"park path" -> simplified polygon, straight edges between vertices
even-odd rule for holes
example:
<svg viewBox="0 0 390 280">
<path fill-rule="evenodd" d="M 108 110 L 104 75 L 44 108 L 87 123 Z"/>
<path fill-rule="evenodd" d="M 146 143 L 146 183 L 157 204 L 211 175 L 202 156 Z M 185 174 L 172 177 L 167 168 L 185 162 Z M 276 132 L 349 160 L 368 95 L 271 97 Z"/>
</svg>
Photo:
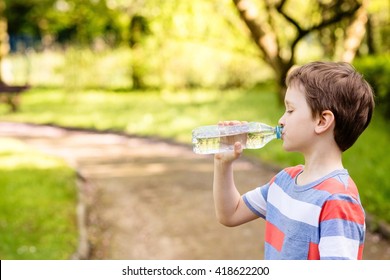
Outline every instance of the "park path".
<svg viewBox="0 0 390 280">
<path fill-rule="evenodd" d="M 87 258 L 94 259 L 263 259 L 264 223 L 261 219 L 236 228 L 227 228 L 217 223 L 214 211 L 212 192 L 213 161 L 211 156 L 200 156 L 193 153 L 190 147 L 160 140 L 128 136 L 119 134 L 67 129 L 53 126 L 0 122 L 0 137 L 10 137 L 18 139 L 43 152 L 64 158 L 85 180 L 80 189 L 86 210 L 81 229 L 85 234 L 83 250 L 88 249 Z M 243 157 L 237 162 L 235 178 L 240 191 L 244 192 L 270 179 L 277 170 L 258 162 L 251 161 Z M 390 259 L 390 243 L 368 232 L 364 259 Z"/>
</svg>

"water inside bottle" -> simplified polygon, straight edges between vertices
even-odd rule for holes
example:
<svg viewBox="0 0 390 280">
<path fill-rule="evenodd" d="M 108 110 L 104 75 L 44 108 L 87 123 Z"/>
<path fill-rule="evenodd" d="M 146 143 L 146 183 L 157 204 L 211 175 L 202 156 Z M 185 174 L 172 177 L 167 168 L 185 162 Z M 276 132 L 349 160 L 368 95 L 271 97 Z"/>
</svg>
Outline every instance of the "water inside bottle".
<svg viewBox="0 0 390 280">
<path fill-rule="evenodd" d="M 238 134 L 228 136 L 218 137 L 206 137 L 198 136 L 193 139 L 194 148 L 194 152 L 200 154 L 210 154 L 221 153 L 231 151 L 234 149 L 234 142 L 240 142 L 244 148 L 251 149 L 256 149 L 261 148 L 271 140 L 275 137 L 275 132 L 271 130 L 270 131 L 254 132 Z"/>
</svg>

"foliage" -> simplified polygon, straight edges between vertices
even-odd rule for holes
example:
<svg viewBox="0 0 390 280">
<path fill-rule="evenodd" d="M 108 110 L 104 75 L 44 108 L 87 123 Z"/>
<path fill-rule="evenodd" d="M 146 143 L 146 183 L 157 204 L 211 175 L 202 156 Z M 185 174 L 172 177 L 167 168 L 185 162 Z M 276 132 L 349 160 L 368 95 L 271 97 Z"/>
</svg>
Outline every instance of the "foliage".
<svg viewBox="0 0 390 280">
<path fill-rule="evenodd" d="M 333 28 L 336 24 L 341 27 L 341 32 L 343 40 L 343 52 L 341 56 L 331 58 L 339 60 L 347 56 L 350 61 L 353 58 L 359 46 L 364 34 L 366 14 L 366 0 L 332 0 L 324 2 L 322 1 L 265 1 L 243 0 L 235 0 L 233 1 L 242 20 L 244 21 L 250 32 L 251 37 L 258 48 L 264 61 L 272 68 L 278 87 L 278 97 L 282 104 L 286 90 L 285 81 L 288 72 L 294 64 L 299 63 L 297 59 L 297 52 L 299 43 L 309 39 L 312 41 L 312 45 L 316 44 L 322 36 L 315 36 L 320 32 L 327 29 Z M 300 10 L 298 15 L 296 10 Z M 355 25 L 359 27 L 355 29 Z"/>
<path fill-rule="evenodd" d="M 40 38 L 44 44 L 51 44 L 55 42 L 63 43 L 71 41 L 81 44 L 89 44 L 94 42 L 98 37 L 113 38 L 120 36 L 120 29 L 118 25 L 115 21 L 118 17 L 115 11 L 108 8 L 105 1 L 64 0 L 5 0 L 6 4 L 5 16 L 8 21 L 8 30 L 11 36 L 26 36 L 34 38 Z"/>
<path fill-rule="evenodd" d="M 14 140 L 0 139 L 0 174 L 0 255 L 0 259 L 69 259 L 76 250 L 78 235 L 75 210 L 76 206 L 76 197 L 75 174 L 62 160 L 38 153 L 30 149 L 20 142 Z"/>
<path fill-rule="evenodd" d="M 191 139 L 191 130 L 198 126 L 216 123 L 220 120 L 233 119 L 259 121 L 270 124 L 276 124 L 284 109 L 279 107 L 272 85 L 262 86 L 245 91 L 241 89 L 220 91 L 203 89 L 174 91 L 168 90 L 145 92 L 141 91 L 127 92 L 114 92 L 98 90 L 80 91 L 70 94 L 66 91 L 58 89 L 34 89 L 24 95 L 20 112 L 15 114 L 3 115 L 0 120 L 26 121 L 40 123 L 54 123 L 66 126 L 122 131 L 132 134 L 154 136 L 174 139 L 190 145 Z M 380 114 L 375 114 L 372 123 L 352 148 L 345 153 L 344 164 L 358 185 L 363 203 L 370 214 L 390 222 L 388 214 L 390 210 L 387 200 L 390 194 L 390 178 L 387 174 L 387 168 L 390 164 L 390 158 L 382 156 L 388 147 L 389 140 L 388 125 L 382 118 Z M 278 141 L 273 141 L 263 149 L 246 151 L 247 155 L 281 167 L 294 164 L 302 163 L 302 159 L 298 154 L 284 153 Z"/>
<path fill-rule="evenodd" d="M 99 72 L 100 77 L 103 70 L 91 60 L 106 56 L 106 52 L 112 47 L 121 49 L 124 56 L 123 63 L 129 64 L 114 72 L 126 73 L 127 87 L 140 88 L 160 88 L 207 87 L 228 88 L 240 86 L 250 86 L 272 76 L 282 85 L 286 74 L 292 63 L 302 63 L 316 59 L 335 59 L 329 53 L 336 54 L 345 38 L 345 29 L 349 22 L 348 18 L 361 2 L 356 0 L 306 1 L 299 0 L 277 1 L 211 1 L 207 0 L 191 1 L 174 0 L 170 1 L 156 0 L 139 1 L 123 0 L 98 1 L 66 0 L 0 0 L 6 3 L 5 15 L 7 19 L 13 49 L 17 49 L 19 40 L 29 45 L 40 40 L 45 51 L 59 45 L 61 49 L 70 50 L 68 60 L 79 59 L 91 74 Z M 262 56 L 243 22 L 237 14 L 234 2 L 257 3 L 248 12 L 257 11 L 262 29 L 268 37 L 264 46 L 272 47 L 276 54 L 270 53 L 278 63 L 270 63 L 266 56 Z M 388 3 L 378 0 L 372 0 L 369 11 L 374 23 L 377 46 L 386 44 L 386 26 Z M 66 71 L 77 70 L 66 74 L 69 77 L 76 76 L 81 72 L 71 65 L 63 64 L 58 67 Z M 91 47 L 90 53 L 77 52 L 81 45 Z M 73 84 L 80 86 L 87 79 L 81 78 Z M 377 47 L 379 51 L 386 49 Z M 274 46 L 271 41 L 279 45 Z"/>
<path fill-rule="evenodd" d="M 366 44 L 361 47 L 362 52 L 367 45 L 368 52 L 364 54 L 382 54 L 389 53 L 390 51 L 390 1 L 374 0 L 370 0 L 368 9 L 369 17 L 370 22 L 372 26 L 366 27 L 372 29 L 367 29 L 367 37 Z M 372 39 L 373 50 L 369 51 L 369 44 Z"/>
<path fill-rule="evenodd" d="M 363 74 L 365 79 L 369 82 L 373 89 L 376 95 L 376 102 L 378 109 L 382 111 L 384 115 L 387 119 L 390 119 L 390 79 L 389 81 L 390 73 L 390 55 L 389 54 L 385 55 L 371 56 L 362 57 L 356 60 L 355 60 L 354 64 L 357 70 Z"/>
<path fill-rule="evenodd" d="M 206 46 L 193 42 L 184 42 L 166 41 L 161 47 L 161 54 L 156 54 L 153 45 L 144 48 L 132 53 L 126 47 L 97 51 L 84 48 L 69 47 L 66 52 L 58 51 L 48 51 L 36 53 L 32 52 L 25 56 L 14 54 L 5 58 L 4 80 L 10 84 L 23 84 L 27 82 L 33 85 L 48 86 L 62 86 L 70 92 L 84 88 L 133 89 L 132 73 L 135 67 L 140 67 L 139 71 L 143 71 L 143 80 L 145 88 L 167 88 L 171 89 L 194 88 L 219 88 L 250 87 L 257 83 L 271 78 L 272 74 L 269 68 L 256 57 L 229 49 L 218 48 L 212 45 Z"/>
</svg>

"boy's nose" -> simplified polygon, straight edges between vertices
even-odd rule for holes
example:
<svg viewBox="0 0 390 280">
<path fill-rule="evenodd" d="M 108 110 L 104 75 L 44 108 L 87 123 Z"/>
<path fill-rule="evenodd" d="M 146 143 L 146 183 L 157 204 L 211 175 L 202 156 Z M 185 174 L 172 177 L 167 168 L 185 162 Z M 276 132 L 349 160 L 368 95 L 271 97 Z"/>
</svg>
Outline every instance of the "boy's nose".
<svg viewBox="0 0 390 280">
<path fill-rule="evenodd" d="M 284 113 L 280 119 L 279 118 L 278 124 L 279 126 L 284 127 L 285 122 L 284 121 Z"/>
</svg>

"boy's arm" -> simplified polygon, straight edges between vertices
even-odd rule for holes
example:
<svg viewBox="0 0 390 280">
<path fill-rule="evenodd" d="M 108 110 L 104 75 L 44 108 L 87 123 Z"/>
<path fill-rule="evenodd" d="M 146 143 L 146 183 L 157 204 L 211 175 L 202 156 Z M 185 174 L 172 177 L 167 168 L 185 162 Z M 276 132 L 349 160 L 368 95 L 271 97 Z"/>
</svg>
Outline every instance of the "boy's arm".
<svg viewBox="0 0 390 280">
<path fill-rule="evenodd" d="M 241 155 L 242 151 L 241 143 L 237 142 L 234 146 L 234 153 L 216 154 L 214 160 L 214 174 L 213 191 L 216 214 L 219 222 L 224 225 L 229 226 L 236 226 L 258 218 L 258 216 L 251 211 L 246 205 L 236 187 L 234 182 L 233 173 L 233 162 Z"/>
<path fill-rule="evenodd" d="M 325 202 L 320 215 L 320 234 L 319 251 L 321 259 L 362 259 L 362 254 L 364 245 L 365 227 L 365 215 L 361 204 L 350 196 L 345 194 L 334 194 Z"/>
</svg>

